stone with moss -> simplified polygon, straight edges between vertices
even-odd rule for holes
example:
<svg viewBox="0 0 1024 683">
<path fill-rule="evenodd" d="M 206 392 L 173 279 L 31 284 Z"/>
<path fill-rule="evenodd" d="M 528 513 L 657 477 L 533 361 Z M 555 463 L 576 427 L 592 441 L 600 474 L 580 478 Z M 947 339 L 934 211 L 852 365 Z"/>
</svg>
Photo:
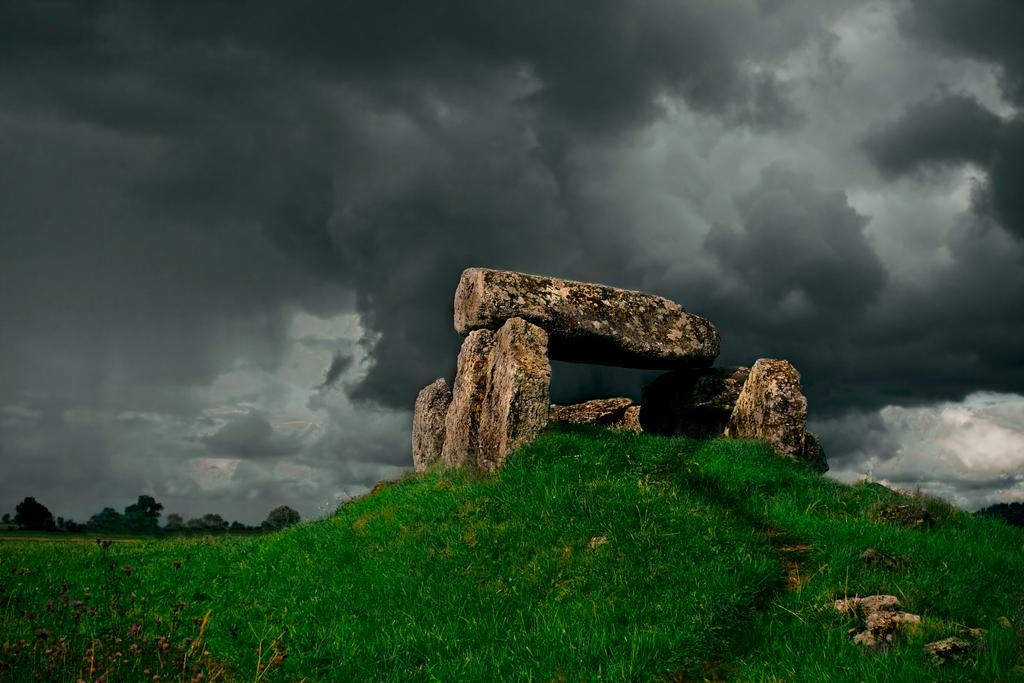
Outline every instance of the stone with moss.
<svg viewBox="0 0 1024 683">
<path fill-rule="evenodd" d="M 543 329 L 520 318 L 510 318 L 496 333 L 489 330 L 475 330 L 467 336 L 459 355 L 451 402 L 445 418 L 445 432 L 441 458 L 447 468 L 471 464 L 483 471 L 493 471 L 499 467 L 514 449 L 536 437 L 548 422 L 551 371 L 547 356 L 547 335 Z"/>
<path fill-rule="evenodd" d="M 755 362 L 744 384 L 724 432 L 725 437 L 732 438 L 762 440 L 780 455 L 807 462 L 818 472 L 827 471 L 828 467 L 823 450 L 814 435 L 806 430 L 807 410 L 807 398 L 803 395 L 799 372 L 787 361 L 767 358 L 762 358 Z"/>
<path fill-rule="evenodd" d="M 445 436 L 445 421 L 447 412 L 452 400 L 452 393 L 444 379 L 439 378 L 419 392 L 414 408 L 412 435 L 412 451 L 415 470 L 421 471 L 434 461 L 441 457 Z"/>
<path fill-rule="evenodd" d="M 544 329 L 548 335 L 548 353 L 552 360 L 641 368 L 667 369 L 710 366 L 718 354 L 720 342 L 718 332 L 709 321 L 687 312 L 677 303 L 651 294 L 601 285 L 500 270 L 469 268 L 463 272 L 455 295 L 454 314 L 455 329 L 464 336 L 477 329 L 498 329 L 508 318 L 519 317 Z"/>
</svg>

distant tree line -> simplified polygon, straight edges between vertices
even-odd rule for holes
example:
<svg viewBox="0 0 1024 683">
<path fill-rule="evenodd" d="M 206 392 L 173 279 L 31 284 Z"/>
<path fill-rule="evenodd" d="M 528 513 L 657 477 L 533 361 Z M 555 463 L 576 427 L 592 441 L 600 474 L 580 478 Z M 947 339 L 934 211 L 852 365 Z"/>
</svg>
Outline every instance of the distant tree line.
<svg viewBox="0 0 1024 683">
<path fill-rule="evenodd" d="M 976 514 L 1000 518 L 1012 525 L 1019 527 L 1024 528 L 1024 503 L 1020 502 L 1014 502 L 1010 503 L 999 503 L 980 510 Z"/>
<path fill-rule="evenodd" d="M 13 524 L 23 530 L 146 534 L 201 532 L 242 532 L 279 530 L 299 522 L 301 517 L 297 511 L 285 505 L 274 508 L 260 525 L 248 526 L 236 520 L 229 524 L 220 514 L 210 513 L 186 521 L 177 513 L 168 513 L 166 522 L 162 527 L 158 522 L 164 506 L 149 495 L 140 495 L 135 503 L 126 507 L 122 513 L 111 507 L 107 507 L 92 516 L 83 524 L 61 517 L 54 518 L 51 512 L 33 497 L 27 497 L 17 505 L 13 520 L 9 512 L 3 515 L 2 522 L 8 525 Z"/>
</svg>

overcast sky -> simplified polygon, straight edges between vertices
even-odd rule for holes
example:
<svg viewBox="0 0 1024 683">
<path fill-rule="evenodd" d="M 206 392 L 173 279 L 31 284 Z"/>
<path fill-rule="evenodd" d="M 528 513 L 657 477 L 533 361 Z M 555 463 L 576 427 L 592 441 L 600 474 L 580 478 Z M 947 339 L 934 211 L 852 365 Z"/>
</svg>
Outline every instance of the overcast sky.
<svg viewBox="0 0 1024 683">
<path fill-rule="evenodd" d="M 451 382 L 460 341 L 451 321 L 453 293 L 463 267 L 483 265 L 603 283 L 665 295 L 716 324 L 722 337 L 721 364 L 751 364 L 759 357 L 787 358 L 798 368 L 833 475 L 849 482 L 861 476 L 937 493 L 968 508 L 1024 498 L 1024 46 L 1024 4 L 1017 0 L 756 0 L 332 2 L 203 2 L 0 1 L 0 512 L 31 494 L 57 514 L 83 521 L 106 505 L 121 509 L 145 492 L 186 518 L 212 512 L 253 524 L 284 503 L 312 518 L 410 468 L 411 408 L 418 389 L 442 375 Z M 559 401 L 638 392 L 656 374 L 555 364 L 552 391 Z"/>
</svg>

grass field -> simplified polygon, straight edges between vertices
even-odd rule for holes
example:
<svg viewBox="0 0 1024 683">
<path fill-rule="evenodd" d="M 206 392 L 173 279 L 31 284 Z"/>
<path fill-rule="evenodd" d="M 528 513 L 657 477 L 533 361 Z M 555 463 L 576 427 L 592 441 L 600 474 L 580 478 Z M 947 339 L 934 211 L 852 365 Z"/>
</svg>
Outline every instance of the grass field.
<svg viewBox="0 0 1024 683">
<path fill-rule="evenodd" d="M 39 543 L 92 543 L 98 537 L 94 534 L 78 533 L 52 533 L 33 531 L 16 531 L 0 533 L 0 544 L 7 543 L 24 543 L 28 542 Z M 145 537 L 140 536 L 136 538 L 113 538 L 108 540 L 118 543 L 136 543 L 148 540 L 153 540 L 153 536 Z"/>
<path fill-rule="evenodd" d="M 66 542 L 77 543 L 92 543 L 100 536 L 114 543 L 128 543 L 172 540 L 205 537 L 250 537 L 262 535 L 270 532 L 262 530 L 250 531 L 212 531 L 166 532 L 156 536 L 151 534 L 135 533 L 108 534 L 103 532 L 91 531 L 76 532 L 23 530 L 15 528 L 7 531 L 0 531 L 0 544 L 7 542 L 23 542 L 28 541 L 54 543 Z"/>
<path fill-rule="evenodd" d="M 429 470 L 341 508 L 333 517 L 261 537 L 188 539 L 121 544 L 1 542 L 0 547 L 0 680 L 5 681 L 545 681 L 1024 681 L 1024 533 L 995 520 L 974 517 L 936 501 L 922 500 L 935 522 L 928 528 L 907 528 L 878 519 L 881 506 L 908 500 L 878 485 L 845 486 L 818 476 L 800 464 L 778 458 L 757 443 L 726 441 L 697 442 L 557 425 L 518 453 L 496 478 Z M 920 626 L 882 652 L 866 652 L 846 635 L 858 622 L 834 610 L 834 598 L 879 593 L 896 594 L 907 611 L 923 616 Z M 952 636 L 972 640 L 974 648 L 941 667 L 924 654 L 923 644 Z M 859 557 L 869 546 L 898 559 L 893 568 L 865 564 Z"/>
</svg>

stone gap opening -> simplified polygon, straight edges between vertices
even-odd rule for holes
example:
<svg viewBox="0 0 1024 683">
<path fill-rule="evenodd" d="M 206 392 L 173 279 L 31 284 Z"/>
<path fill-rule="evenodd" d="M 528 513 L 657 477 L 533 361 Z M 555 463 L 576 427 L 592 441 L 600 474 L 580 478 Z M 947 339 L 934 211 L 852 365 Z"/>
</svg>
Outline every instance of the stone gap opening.
<svg viewBox="0 0 1024 683">
<path fill-rule="evenodd" d="M 666 370 L 649 370 L 551 360 L 551 374 L 550 395 L 551 403 L 559 405 L 569 405 L 595 399 L 623 397 L 630 399 L 639 406 L 643 388 Z"/>
</svg>

